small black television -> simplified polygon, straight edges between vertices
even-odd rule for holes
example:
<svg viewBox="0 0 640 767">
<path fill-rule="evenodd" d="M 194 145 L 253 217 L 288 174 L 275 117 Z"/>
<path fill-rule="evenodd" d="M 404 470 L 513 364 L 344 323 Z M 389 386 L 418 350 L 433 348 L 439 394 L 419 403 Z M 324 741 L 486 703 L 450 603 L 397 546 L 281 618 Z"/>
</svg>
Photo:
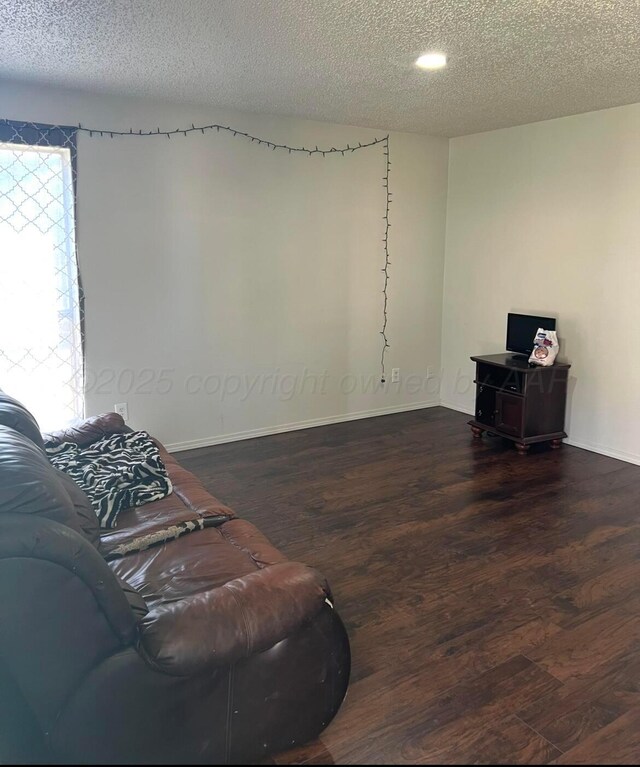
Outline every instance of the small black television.
<svg viewBox="0 0 640 767">
<path fill-rule="evenodd" d="M 556 330 L 556 318 L 508 313 L 507 324 L 507 334 L 506 345 L 507 351 L 516 352 L 516 358 L 520 357 L 527 358 L 531 353 L 533 349 L 535 336 L 539 328 L 547 330 Z"/>
</svg>

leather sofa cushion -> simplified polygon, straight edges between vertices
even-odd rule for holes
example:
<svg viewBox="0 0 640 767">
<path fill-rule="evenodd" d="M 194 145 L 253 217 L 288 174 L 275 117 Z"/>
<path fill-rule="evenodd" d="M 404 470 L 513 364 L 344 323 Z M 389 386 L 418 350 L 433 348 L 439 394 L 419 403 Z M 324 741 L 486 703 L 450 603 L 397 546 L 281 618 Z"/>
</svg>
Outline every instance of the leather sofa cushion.
<svg viewBox="0 0 640 767">
<path fill-rule="evenodd" d="M 173 493 L 164 499 L 125 510 L 118 515 L 115 528 L 101 532 L 96 517 L 97 533 L 100 538 L 99 548 L 104 555 L 110 553 L 114 548 L 141 536 L 147 535 L 179 523 L 200 518 L 220 516 L 235 517 L 234 513 L 226 506 L 209 494 L 195 476 L 179 465 L 173 456 L 155 439 L 173 486 Z M 46 444 L 58 445 L 64 442 L 72 442 L 83 447 L 105 436 L 130 431 L 121 416 L 115 413 L 107 413 L 74 423 L 62 430 L 45 435 Z M 85 517 L 83 506 L 80 502 L 77 509 L 80 513 L 80 523 L 85 529 L 88 537 L 94 542 L 95 531 L 92 519 Z M 78 492 L 87 497 L 79 487 Z M 80 499 L 74 495 L 74 503 Z"/>
<path fill-rule="evenodd" d="M 181 466 L 172 455 L 166 450 L 162 444 L 156 441 L 158 445 L 161 459 L 164 463 L 173 484 L 174 492 L 191 511 L 203 517 L 225 514 L 230 517 L 235 517 L 235 513 L 208 492 L 197 478 L 190 472 Z"/>
<path fill-rule="evenodd" d="M 172 602 L 219 587 L 232 580 L 273 564 L 286 562 L 287 558 L 273 547 L 254 525 L 244 520 L 234 519 L 216 528 L 208 528 L 191 533 L 170 542 L 108 563 L 113 571 L 137 590 L 150 609 L 164 603 Z"/>
<path fill-rule="evenodd" d="M 82 531 L 85 538 L 92 543 L 96 549 L 100 550 L 100 528 L 97 516 L 90 500 L 82 488 L 78 486 L 74 480 L 68 475 L 61 471 L 54 469 L 56 476 L 63 485 L 70 499 L 77 516 L 77 521 Z"/>
<path fill-rule="evenodd" d="M 67 442 L 72 442 L 82 447 L 90 444 L 103 437 L 124 432 L 129 430 L 121 416 L 112 412 L 81 420 L 70 425 L 61 430 L 50 433 L 44 435 L 44 441 L 54 446 Z"/>
<path fill-rule="evenodd" d="M 144 536 L 182 522 L 217 516 L 227 516 L 234 519 L 235 515 L 230 509 L 208 493 L 196 477 L 181 466 L 176 461 L 158 442 L 160 455 L 173 485 L 173 493 L 166 498 L 121 512 L 117 519 L 115 528 L 101 532 L 102 550 L 106 555 L 116 547 L 139 537 Z"/>
<path fill-rule="evenodd" d="M 42 450 L 44 450 L 43 440 L 37 423 L 35 419 L 27 409 L 18 401 L 9 395 L 0 390 L 0 424 L 6 426 L 19 432 L 29 439 Z"/>
<path fill-rule="evenodd" d="M 4 425 L 0 425 L 0 513 L 27 514 L 37 515 L 62 524 L 87 538 L 68 492 L 56 471 L 48 461 L 43 451 L 24 435 Z"/>
<path fill-rule="evenodd" d="M 137 622 L 143 619 L 149 612 L 148 608 L 143 598 L 137 590 L 120 577 L 116 575 L 118 583 L 122 589 Z"/>
</svg>

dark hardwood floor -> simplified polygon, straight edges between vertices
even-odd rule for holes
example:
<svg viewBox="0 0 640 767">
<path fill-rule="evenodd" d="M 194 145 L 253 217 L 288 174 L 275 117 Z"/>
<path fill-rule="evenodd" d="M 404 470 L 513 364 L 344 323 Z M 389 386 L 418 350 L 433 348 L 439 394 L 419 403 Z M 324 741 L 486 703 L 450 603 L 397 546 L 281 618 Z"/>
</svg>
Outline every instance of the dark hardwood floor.
<svg viewBox="0 0 640 767">
<path fill-rule="evenodd" d="M 353 665 L 351 685 L 343 708 L 318 741 L 274 758 L 275 763 L 640 763 L 640 468 L 575 448 L 535 447 L 527 457 L 518 455 L 512 445 L 495 438 L 472 439 L 466 416 L 441 407 L 273 436 L 181 453 L 177 458 L 203 480 L 208 489 L 256 525 L 291 558 L 314 565 L 328 577 L 352 642 Z"/>
</svg>

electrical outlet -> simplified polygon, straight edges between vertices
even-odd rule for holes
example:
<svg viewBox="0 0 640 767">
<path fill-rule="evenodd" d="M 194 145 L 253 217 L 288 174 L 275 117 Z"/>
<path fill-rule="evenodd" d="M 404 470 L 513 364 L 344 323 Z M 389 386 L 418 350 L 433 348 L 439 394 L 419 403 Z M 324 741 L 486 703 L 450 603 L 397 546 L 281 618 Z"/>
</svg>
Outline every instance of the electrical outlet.
<svg viewBox="0 0 640 767">
<path fill-rule="evenodd" d="M 392 369 L 391 382 L 395 383 L 399 382 L 400 378 L 400 369 L 398 368 L 394 368 Z"/>
<path fill-rule="evenodd" d="M 125 402 L 122 403 L 116 403 L 114 406 L 114 410 L 117 414 L 121 415 L 126 422 L 128 419 L 128 404 Z"/>
</svg>

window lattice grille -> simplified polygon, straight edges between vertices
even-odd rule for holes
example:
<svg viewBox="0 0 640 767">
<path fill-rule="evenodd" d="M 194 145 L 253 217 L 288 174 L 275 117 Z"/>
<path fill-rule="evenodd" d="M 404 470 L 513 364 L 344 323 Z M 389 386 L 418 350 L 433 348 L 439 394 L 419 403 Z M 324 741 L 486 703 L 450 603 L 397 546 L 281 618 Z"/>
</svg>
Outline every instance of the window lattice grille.
<svg viewBox="0 0 640 767">
<path fill-rule="evenodd" d="M 81 299 L 76 258 L 74 181 L 75 137 L 58 128 L 10 123 L 0 121 L 0 388 L 19 399 L 33 412 L 43 429 L 52 429 L 84 414 L 83 350 L 81 324 Z"/>
</svg>

